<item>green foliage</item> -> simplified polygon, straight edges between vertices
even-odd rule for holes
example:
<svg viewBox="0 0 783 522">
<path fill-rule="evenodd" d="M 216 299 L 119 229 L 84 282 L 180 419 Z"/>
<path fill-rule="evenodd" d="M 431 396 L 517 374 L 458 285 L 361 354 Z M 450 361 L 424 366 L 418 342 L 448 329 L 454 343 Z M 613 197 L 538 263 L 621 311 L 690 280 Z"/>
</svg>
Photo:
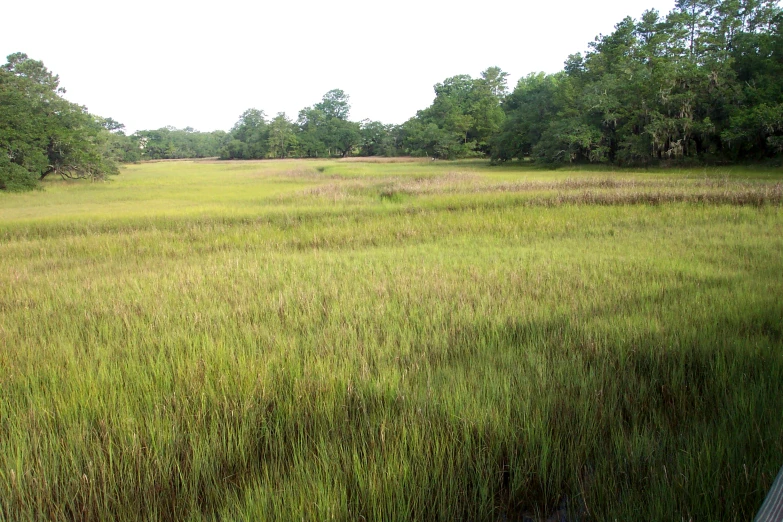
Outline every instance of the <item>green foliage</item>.
<svg viewBox="0 0 783 522">
<path fill-rule="evenodd" d="M 299 112 L 297 123 L 299 127 L 298 139 L 300 156 L 307 157 L 324 157 L 329 155 L 328 149 L 326 143 L 329 139 L 326 135 L 326 128 L 327 116 L 323 111 L 316 108 L 306 107 Z"/>
<path fill-rule="evenodd" d="M 296 145 L 296 134 L 297 128 L 295 124 L 288 119 L 284 113 L 280 113 L 268 124 L 268 148 L 272 157 L 279 158 L 287 158 Z"/>
<path fill-rule="evenodd" d="M 288 157 L 326 158 L 331 157 L 408 155 L 447 159 L 490 157 L 495 164 L 517 158 L 552 165 L 568 163 L 601 163 L 649 166 L 660 162 L 713 163 L 761 160 L 777 157 L 783 152 L 783 33 L 783 12 L 776 0 L 680 0 L 666 17 L 654 10 L 644 12 L 638 20 L 628 17 L 617 24 L 613 33 L 598 36 L 585 53 L 569 55 L 562 72 L 550 75 L 532 74 L 520 80 L 511 94 L 506 91 L 507 73 L 490 66 L 477 77 L 455 75 L 434 86 L 434 102 L 399 127 L 370 121 L 350 122 L 350 97 L 340 89 L 329 90 L 320 101 L 301 110 L 295 123 L 285 118 L 269 121 L 262 110 L 248 108 L 229 132 L 205 132 L 168 127 L 125 135 L 119 121 L 92 117 L 82 108 L 60 98 L 59 78 L 23 54 L 11 55 L 0 73 L 0 145 L 6 151 L 0 173 L 0 188 L 31 186 L 14 164 L 27 170 L 31 179 L 57 172 L 62 176 L 99 178 L 116 171 L 115 163 L 152 159 L 199 158 L 217 156 L 223 159 L 254 159 Z"/>
<path fill-rule="evenodd" d="M 522 158 L 531 156 L 533 147 L 541 141 L 542 135 L 547 129 L 548 124 L 560 110 L 560 104 L 556 98 L 558 83 L 563 78 L 563 74 L 549 76 L 541 74 L 531 74 L 520 80 L 512 93 L 503 100 L 502 107 L 507 115 L 507 120 L 493 141 L 493 149 L 492 156 L 495 161 L 507 161 L 515 158 Z"/>
<path fill-rule="evenodd" d="M 463 158 L 488 154 L 491 146 L 490 142 L 502 126 L 505 116 L 500 104 L 506 93 L 506 80 L 507 74 L 496 67 L 491 67 L 482 73 L 480 78 L 474 79 L 467 75 L 461 75 L 449 78 L 434 86 L 436 96 L 431 106 L 417 113 L 416 117 L 405 123 L 405 146 L 410 155 L 419 156 L 424 155 L 448 159 Z"/>
<path fill-rule="evenodd" d="M 226 139 L 225 131 L 201 132 L 197 131 L 190 127 L 179 129 L 169 126 L 154 130 L 140 130 L 129 137 L 129 141 L 135 148 L 140 159 L 147 160 L 195 158 L 217 157 L 220 153 Z M 131 154 L 126 161 L 132 161 L 136 154 Z"/>
<path fill-rule="evenodd" d="M 85 108 L 67 101 L 60 96 L 64 91 L 59 85 L 59 77 L 46 69 L 42 62 L 31 59 L 22 53 L 8 55 L 8 61 L 0 70 L 0 190 L 22 190 L 35 187 L 35 181 L 56 173 L 65 178 L 81 178 L 100 179 L 118 172 L 112 148 L 112 136 L 105 126 L 107 121 L 89 114 Z M 116 128 L 118 124 L 112 120 L 110 124 Z"/>
<path fill-rule="evenodd" d="M 336 155 L 347 156 L 362 143 L 361 125 L 347 120 L 350 111 L 349 96 L 339 89 L 334 89 L 325 94 L 320 102 L 301 111 L 299 117 L 301 140 L 303 147 L 300 151 L 300 156 L 319 157 Z"/>
<path fill-rule="evenodd" d="M 387 125 L 377 121 L 364 120 L 361 125 L 361 142 L 360 155 L 365 156 L 384 156 L 388 157 L 400 155 L 401 151 L 401 146 L 402 140 L 400 127 L 395 125 Z"/>
<path fill-rule="evenodd" d="M 226 144 L 220 151 L 220 158 L 225 159 L 257 159 L 266 157 L 269 151 L 269 141 L 268 124 L 264 111 L 252 108 L 243 113 L 228 135 Z"/>
<path fill-rule="evenodd" d="M 331 118 L 327 121 L 326 128 L 326 138 L 325 143 L 329 149 L 334 149 L 340 156 L 345 157 L 349 156 L 355 148 L 359 146 L 362 141 L 361 128 L 359 123 L 353 122 L 338 118 Z"/>
<path fill-rule="evenodd" d="M 314 109 L 320 111 L 324 115 L 326 119 L 330 119 L 347 120 L 350 113 L 350 97 L 340 89 L 333 89 L 325 94 L 320 102 L 314 105 Z"/>
<path fill-rule="evenodd" d="M 297 122 L 291 122 L 284 114 L 280 114 L 271 122 L 266 121 L 264 112 L 254 109 L 250 109 L 244 113 L 229 134 L 220 153 L 221 159 L 257 159 L 269 157 L 279 158 L 292 156 L 301 157 L 327 157 L 335 155 L 348 156 L 362 144 L 361 126 L 357 123 L 348 121 L 347 117 L 350 111 L 349 96 L 338 88 L 325 94 L 321 102 L 300 111 Z"/>
<path fill-rule="evenodd" d="M 775 1 L 706 0 L 681 0 L 668 16 L 662 17 L 655 11 L 646 11 L 638 21 L 627 17 L 610 34 L 597 37 L 585 55 L 573 55 L 567 60 L 564 72 L 549 77 L 535 76 L 522 80 L 504 104 L 506 122 L 493 141 L 492 158 L 497 161 L 528 157 L 547 163 L 598 162 L 644 165 L 661 161 L 735 161 L 770 157 L 780 153 L 781 130 L 780 109 L 783 93 L 779 79 L 783 69 L 783 39 L 781 35 L 782 12 Z"/>
<path fill-rule="evenodd" d="M 38 177 L 23 166 L 11 161 L 4 155 L 0 155 L 0 190 L 5 190 L 11 192 L 19 192 L 36 188 L 38 183 Z"/>
</svg>

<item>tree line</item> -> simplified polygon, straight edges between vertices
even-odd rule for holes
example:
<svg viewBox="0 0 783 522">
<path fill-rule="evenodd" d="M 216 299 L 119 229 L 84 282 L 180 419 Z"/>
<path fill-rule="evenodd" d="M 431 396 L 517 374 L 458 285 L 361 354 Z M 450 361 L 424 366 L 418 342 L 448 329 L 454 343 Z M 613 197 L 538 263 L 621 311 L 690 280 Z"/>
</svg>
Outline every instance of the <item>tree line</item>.
<svg viewBox="0 0 783 522">
<path fill-rule="evenodd" d="M 769 158 L 783 152 L 783 16 L 775 0 L 678 0 L 675 9 L 665 17 L 653 10 L 645 12 L 639 20 L 625 18 L 611 34 L 597 37 L 586 53 L 568 56 L 564 70 L 554 75 L 534 74 L 520 80 L 514 91 L 502 103 L 505 119 L 493 143 L 491 157 L 498 162 L 524 157 L 547 163 L 578 162 L 606 162 L 621 165 L 646 164 L 669 160 L 704 162 L 731 162 Z"/>
<path fill-rule="evenodd" d="M 448 159 L 483 157 L 502 163 L 516 159 L 547 164 L 576 163 L 608 163 L 618 165 L 645 165 L 662 162 L 718 163 L 779 158 L 783 151 L 783 14 L 776 0 L 677 0 L 675 7 L 666 17 L 654 10 L 644 12 L 639 20 L 628 17 L 619 23 L 611 34 L 598 36 L 584 53 L 569 55 L 561 72 L 531 74 L 521 79 L 510 93 L 507 86 L 508 74 L 497 67 L 489 67 L 476 78 L 460 74 L 435 85 L 434 102 L 401 125 L 350 120 L 350 97 L 340 89 L 331 90 L 318 102 L 301 110 L 294 121 L 282 112 L 271 118 L 256 108 L 247 109 L 229 131 L 201 132 L 170 127 L 125 134 L 122 123 L 92 115 L 84 107 L 64 100 L 58 77 L 22 53 L 11 54 L 0 75 L 0 191 L 32 188 L 48 175 L 100 178 L 117 172 L 117 163 L 154 159 L 217 157 L 224 159 L 305 158 L 412 155 Z"/>
</svg>

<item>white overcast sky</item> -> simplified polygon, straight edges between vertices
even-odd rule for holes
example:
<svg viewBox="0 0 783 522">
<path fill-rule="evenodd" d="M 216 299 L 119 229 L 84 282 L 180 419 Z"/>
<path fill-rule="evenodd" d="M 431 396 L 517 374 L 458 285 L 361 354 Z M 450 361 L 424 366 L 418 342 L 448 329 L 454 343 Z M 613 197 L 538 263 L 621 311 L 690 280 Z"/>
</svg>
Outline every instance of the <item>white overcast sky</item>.
<svg viewBox="0 0 783 522">
<path fill-rule="evenodd" d="M 644 10 L 655 8 L 665 15 L 674 7 L 674 0 L 569 0 L 537 1 L 513 0 L 470 2 L 435 0 L 401 0 L 382 2 L 344 0 L 322 1 L 158 1 L 11 0 L 3 5 L 0 50 L 2 58 L 13 52 L 23 51 L 59 75 L 68 99 L 87 106 L 91 112 L 120 121 L 131 131 L 172 125 L 202 130 L 229 129 L 245 109 L 255 107 L 272 116 L 283 111 L 294 120 L 300 109 L 318 102 L 329 89 L 340 88 L 351 96 L 351 120 L 370 119 L 400 124 L 433 101 L 432 85 L 456 74 L 476 75 L 493 64 L 510 73 L 509 87 L 528 72 L 558 72 L 569 54 L 584 50 L 598 33 L 608 34 L 627 15 L 638 19 Z"/>
</svg>

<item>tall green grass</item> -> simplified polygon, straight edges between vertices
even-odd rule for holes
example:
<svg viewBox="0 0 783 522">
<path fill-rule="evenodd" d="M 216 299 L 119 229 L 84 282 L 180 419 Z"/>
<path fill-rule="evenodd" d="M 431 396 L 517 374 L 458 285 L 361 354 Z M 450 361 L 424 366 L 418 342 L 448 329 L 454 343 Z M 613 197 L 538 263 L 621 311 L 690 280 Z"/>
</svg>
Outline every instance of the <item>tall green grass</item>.
<svg viewBox="0 0 783 522">
<path fill-rule="evenodd" d="M 779 180 L 770 171 L 610 173 L 492 169 L 480 163 L 382 164 L 283 161 L 254 163 L 161 163 L 132 166 L 111 183 L 49 183 L 42 193 L 0 196 L 0 520 L 91 520 L 184 519 L 517 520 L 565 513 L 578 520 L 750 520 L 783 462 L 783 222 Z"/>
</svg>

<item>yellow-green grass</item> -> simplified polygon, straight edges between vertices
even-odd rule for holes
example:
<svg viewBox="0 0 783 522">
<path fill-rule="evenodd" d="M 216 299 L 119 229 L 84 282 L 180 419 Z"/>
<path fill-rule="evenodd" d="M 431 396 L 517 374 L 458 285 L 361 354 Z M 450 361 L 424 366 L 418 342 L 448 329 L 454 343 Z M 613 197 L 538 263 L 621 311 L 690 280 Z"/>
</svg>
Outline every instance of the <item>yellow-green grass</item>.
<svg viewBox="0 0 783 522">
<path fill-rule="evenodd" d="M 0 520 L 55 519 L 99 520 L 184 519 L 512 520 L 569 510 L 581 520 L 749 520 L 783 462 L 783 214 L 778 172 L 748 169 L 638 172 L 543 171 L 473 162 L 374 163 L 330 161 L 245 162 L 168 162 L 130 166 L 110 183 L 46 183 L 45 191 L 0 196 Z"/>
</svg>

